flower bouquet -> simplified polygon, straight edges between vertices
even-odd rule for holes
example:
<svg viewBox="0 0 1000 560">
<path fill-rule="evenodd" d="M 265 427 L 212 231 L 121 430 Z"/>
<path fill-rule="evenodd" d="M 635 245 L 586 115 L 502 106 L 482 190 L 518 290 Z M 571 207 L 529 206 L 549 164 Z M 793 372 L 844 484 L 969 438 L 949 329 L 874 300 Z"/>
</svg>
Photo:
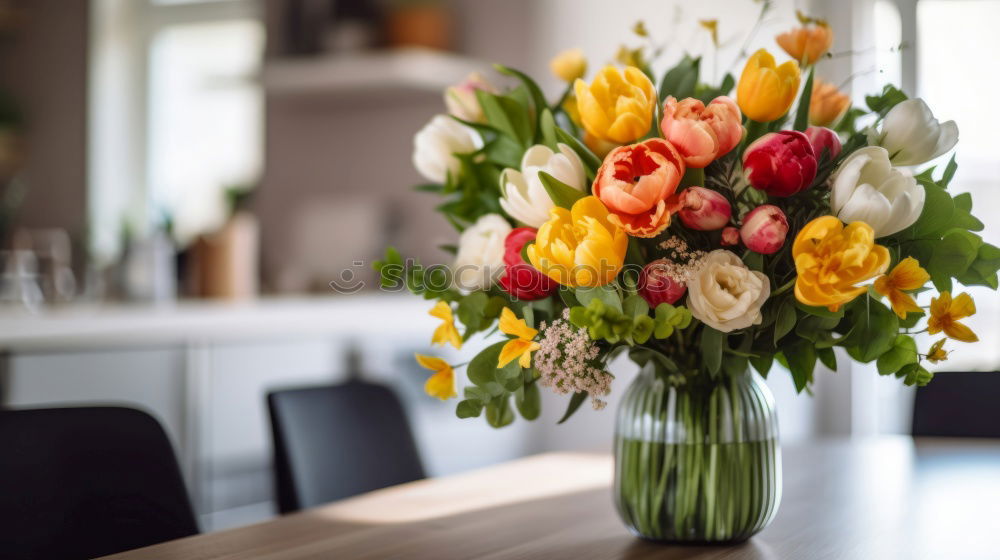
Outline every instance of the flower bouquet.
<svg viewBox="0 0 1000 560">
<path fill-rule="evenodd" d="M 390 248 L 376 266 L 385 288 L 403 286 L 435 303 L 429 313 L 442 321 L 431 342 L 459 348 L 470 336 L 497 328 L 505 338 L 485 348 L 465 366 L 466 382 L 455 412 L 462 418 L 483 416 L 495 428 L 539 416 L 540 387 L 569 396 L 562 423 L 587 401 L 600 410 L 614 383 L 608 361 L 624 352 L 642 371 L 625 394 L 616 423 L 616 490 L 618 511 L 633 533 L 658 540 L 724 542 L 746 539 L 770 522 L 780 498 L 780 458 L 773 398 L 762 380 L 777 362 L 790 373 L 797 391 L 809 390 L 817 363 L 836 370 L 838 357 L 876 364 L 879 374 L 895 376 L 908 385 L 925 385 L 933 376 L 926 365 L 946 359 L 945 339 L 974 343 L 978 338 L 960 320 L 976 312 L 970 296 L 954 293 L 954 283 L 997 287 L 1000 250 L 980 239 L 983 223 L 972 215 L 972 197 L 947 191 L 957 167 L 953 158 L 941 169 L 910 170 L 950 151 L 959 139 L 955 122 L 938 123 L 925 103 L 889 86 L 860 106 L 816 76 L 815 63 L 827 54 L 834 37 L 824 22 L 799 16 L 803 26 L 776 38 L 792 59 L 779 64 L 766 49 L 749 54 L 738 80 L 728 74 L 717 84 L 704 83 L 700 58 L 687 56 L 661 76 L 654 76 L 644 48 L 619 52 L 620 66 L 605 66 L 586 82 L 586 60 L 577 49 L 556 56 L 550 68 L 569 85 L 553 104 L 530 77 L 512 68 L 495 66 L 517 86 L 502 91 L 477 74 L 445 92 L 449 114 L 435 116 L 415 137 L 414 165 L 431 182 L 418 188 L 443 197 L 439 210 L 459 232 L 453 267 L 421 266 Z M 453 365 L 439 357 L 417 355 L 419 364 L 434 372 L 426 382 L 427 393 L 443 400 L 458 396 Z M 944 335 L 928 349 L 918 348 L 915 333 Z M 914 295 L 933 289 L 929 308 L 918 305 Z M 714 21 L 701 23 L 714 34 Z"/>
</svg>

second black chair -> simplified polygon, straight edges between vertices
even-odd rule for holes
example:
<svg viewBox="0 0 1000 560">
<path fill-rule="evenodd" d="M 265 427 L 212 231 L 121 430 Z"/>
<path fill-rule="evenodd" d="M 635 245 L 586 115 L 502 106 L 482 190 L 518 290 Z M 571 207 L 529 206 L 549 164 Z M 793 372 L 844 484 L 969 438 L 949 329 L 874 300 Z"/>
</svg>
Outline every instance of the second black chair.
<svg viewBox="0 0 1000 560">
<path fill-rule="evenodd" d="M 916 436 L 1000 438 L 1000 408 L 997 404 L 997 399 L 1000 394 L 1000 372 L 939 372 L 928 385 L 917 389 L 913 412 L 912 434 Z"/>
<path fill-rule="evenodd" d="M 268 395 L 274 445 L 274 463 L 279 510 L 284 513 L 314 506 L 380 488 L 424 478 L 424 471 L 405 413 L 396 395 L 388 387 L 359 381 L 350 381 L 341 385 L 279 391 Z"/>
</svg>

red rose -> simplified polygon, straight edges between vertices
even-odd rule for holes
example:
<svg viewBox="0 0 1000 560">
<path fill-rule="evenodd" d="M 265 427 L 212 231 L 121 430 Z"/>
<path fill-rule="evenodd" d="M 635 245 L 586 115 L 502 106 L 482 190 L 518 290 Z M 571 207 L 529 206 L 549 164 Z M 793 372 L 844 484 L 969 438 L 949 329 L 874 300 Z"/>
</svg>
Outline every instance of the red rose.
<svg viewBox="0 0 1000 560">
<path fill-rule="evenodd" d="M 817 170 L 817 159 L 809 139 L 806 135 L 798 131 L 783 131 L 765 135 L 748 146 L 743 157 L 743 164 L 746 177 L 751 186 L 774 197 L 785 197 L 793 195 L 809 187 L 815 177 Z"/>
<path fill-rule="evenodd" d="M 639 295 L 645 300 L 650 307 L 655 309 L 659 304 L 664 303 L 672 304 L 679 300 L 687 292 L 685 283 L 675 278 L 673 274 L 674 265 L 668 259 L 657 259 L 645 265 L 639 278 L 637 287 Z"/>
<path fill-rule="evenodd" d="M 525 244 L 535 239 L 537 231 L 533 228 L 522 227 L 513 229 L 507 236 L 505 240 L 505 252 L 504 256 L 505 272 L 499 281 L 500 286 L 508 293 L 517 299 L 528 300 L 538 300 L 549 296 L 558 288 L 558 284 L 523 260 L 521 253 Z"/>
</svg>

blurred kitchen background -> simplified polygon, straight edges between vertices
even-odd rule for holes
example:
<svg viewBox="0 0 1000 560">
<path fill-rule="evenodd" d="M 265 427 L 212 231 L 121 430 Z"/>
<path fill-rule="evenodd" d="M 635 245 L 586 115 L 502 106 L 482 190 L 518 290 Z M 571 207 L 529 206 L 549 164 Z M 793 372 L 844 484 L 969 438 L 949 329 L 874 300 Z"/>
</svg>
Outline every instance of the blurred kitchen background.
<svg viewBox="0 0 1000 560">
<path fill-rule="evenodd" d="M 716 77 L 742 69 L 741 48 L 778 50 L 772 36 L 796 24 L 795 9 L 829 20 L 836 34 L 833 57 L 820 63 L 818 75 L 850 92 L 856 102 L 890 82 L 925 98 L 941 120 L 955 119 L 961 131 L 955 191 L 973 191 L 988 242 L 1000 245 L 1000 226 L 988 219 L 1000 204 L 1000 156 L 993 136 L 1000 127 L 995 61 L 1000 55 L 1000 0 L 776 0 L 750 44 L 743 45 L 762 5 L 754 0 L 204 0 L 0 0 L 0 404 L 12 407 L 119 402 L 149 410 L 162 422 L 175 445 L 203 531 L 233 526 L 274 516 L 270 431 L 264 396 L 271 390 L 362 378 L 389 384 L 402 398 L 429 475 L 445 474 L 550 449 L 610 449 L 615 403 L 603 412 L 584 410 L 562 427 L 554 425 L 566 404 L 546 394 L 542 419 L 493 431 L 481 420 L 459 421 L 453 407 L 422 394 L 426 373 L 412 362 L 414 351 L 426 352 L 433 324 L 425 300 L 373 290 L 370 264 L 389 243 L 426 263 L 448 261 L 436 247 L 457 237 L 435 209 L 436 197 L 410 188 L 421 180 L 410 164 L 412 135 L 434 114 L 444 112 L 442 90 L 477 70 L 504 84 L 489 66 L 494 60 L 537 76 L 553 98 L 562 87 L 548 72 L 548 59 L 564 48 L 581 47 L 594 68 L 612 60 L 620 45 L 637 46 L 644 41 L 629 31 L 640 18 L 665 51 L 655 68 L 660 72 L 687 51 L 705 56 L 702 70 Z M 786 441 L 829 435 L 865 436 L 908 431 L 913 390 L 842 358 L 840 372 L 817 372 L 817 396 L 796 396 L 787 373 L 771 372 Z M 984 343 L 955 351 L 945 369 L 995 371 L 1000 363 L 1000 303 L 993 293 L 973 288 L 980 313 L 968 321 Z M 720 48 L 694 22 L 718 17 Z M 619 395 L 635 371 L 624 361 L 614 368 Z M 368 286 L 352 294 L 334 293 L 330 281 Z M 478 341 L 456 355 L 472 356 Z"/>
</svg>

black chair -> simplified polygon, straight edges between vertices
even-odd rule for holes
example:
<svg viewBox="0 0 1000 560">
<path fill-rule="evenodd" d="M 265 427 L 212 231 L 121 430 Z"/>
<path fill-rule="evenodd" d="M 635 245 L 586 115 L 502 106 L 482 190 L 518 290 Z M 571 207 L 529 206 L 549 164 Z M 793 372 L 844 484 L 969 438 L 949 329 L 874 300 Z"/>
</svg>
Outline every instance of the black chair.
<svg viewBox="0 0 1000 560">
<path fill-rule="evenodd" d="M 269 394 L 268 399 L 274 445 L 274 464 L 278 505 L 281 513 L 286 513 L 385 487 L 424 478 L 424 470 L 405 413 L 396 395 L 385 386 L 353 380 L 340 385 L 280 391 Z"/>
<path fill-rule="evenodd" d="M 1000 372 L 943 372 L 935 374 L 934 379 L 927 385 L 917 389 L 914 407 L 912 430 L 913 436 L 967 437 L 1000 438 L 1000 407 L 997 402 L 1000 397 Z"/>
<path fill-rule="evenodd" d="M 0 557 L 53 560 L 97 557 L 196 534 L 198 530 L 172 447 L 159 423 L 151 415 L 134 409 L 115 407 L 87 407 L 0 411 Z"/>
</svg>

